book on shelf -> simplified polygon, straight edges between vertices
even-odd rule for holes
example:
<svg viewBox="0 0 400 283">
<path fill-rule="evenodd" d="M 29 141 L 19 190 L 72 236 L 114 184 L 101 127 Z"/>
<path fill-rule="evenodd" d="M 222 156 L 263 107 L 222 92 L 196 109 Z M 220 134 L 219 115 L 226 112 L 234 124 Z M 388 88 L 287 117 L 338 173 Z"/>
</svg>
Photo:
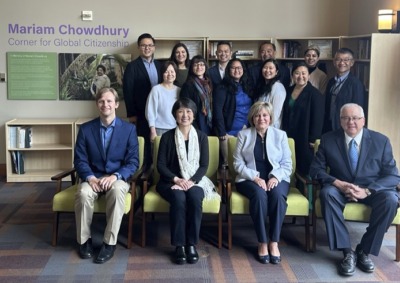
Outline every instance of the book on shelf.
<svg viewBox="0 0 400 283">
<path fill-rule="evenodd" d="M 30 148 L 32 145 L 32 128 L 27 126 L 23 127 L 19 126 L 15 127 L 10 127 L 10 148 Z"/>
<path fill-rule="evenodd" d="M 319 48 L 320 52 L 320 58 L 323 59 L 331 59 L 333 55 L 332 50 L 332 40 L 319 39 L 317 40 L 309 40 L 308 42 L 308 46 L 316 46 Z"/>
<path fill-rule="evenodd" d="M 19 174 L 23 174 L 25 173 L 24 164 L 24 160 L 23 153 L 20 151 L 11 151 L 11 156 L 13 167 L 13 173 Z"/>
<path fill-rule="evenodd" d="M 8 127 L 9 133 L 9 148 L 17 148 L 17 127 L 15 126 L 10 126 Z"/>
<path fill-rule="evenodd" d="M 298 54 L 301 48 L 301 44 L 297 41 L 295 41 L 289 40 L 291 41 L 284 41 L 283 46 L 283 52 L 282 57 L 285 58 L 299 58 L 300 55 L 302 56 L 302 54 Z"/>
<path fill-rule="evenodd" d="M 358 42 L 358 59 L 369 59 L 370 57 L 370 40 L 368 39 L 360 39 Z"/>
<path fill-rule="evenodd" d="M 234 58 L 245 59 L 254 59 L 254 50 L 238 50 L 234 52 L 233 56 Z"/>
</svg>

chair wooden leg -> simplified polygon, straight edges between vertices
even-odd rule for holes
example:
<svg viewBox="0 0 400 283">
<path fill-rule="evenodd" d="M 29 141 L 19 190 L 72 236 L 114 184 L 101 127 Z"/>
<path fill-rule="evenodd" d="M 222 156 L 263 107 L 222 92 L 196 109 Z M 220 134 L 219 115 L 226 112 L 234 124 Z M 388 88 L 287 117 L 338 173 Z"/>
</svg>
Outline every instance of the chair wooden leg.
<svg viewBox="0 0 400 283">
<path fill-rule="evenodd" d="M 218 214 L 218 248 L 221 249 L 222 247 L 222 217 L 221 208 Z"/>
<path fill-rule="evenodd" d="M 230 212 L 227 213 L 228 227 L 228 249 L 232 249 L 232 220 L 232 216 Z"/>
<path fill-rule="evenodd" d="M 400 261 L 400 224 L 397 224 L 396 227 L 396 241 L 395 245 L 396 245 L 395 249 L 396 257 L 395 261 L 398 262 Z"/>
<path fill-rule="evenodd" d="M 305 226 L 305 235 L 306 251 L 309 252 L 310 250 L 310 223 L 309 218 L 311 217 L 307 216 L 305 218 L 304 216 Z"/>
<path fill-rule="evenodd" d="M 141 246 L 144 247 L 145 247 L 146 241 L 146 214 L 143 210 L 142 213 L 142 225 L 141 242 Z"/>
<path fill-rule="evenodd" d="M 315 212 L 316 211 L 313 211 L 312 216 L 312 221 L 313 225 L 312 232 L 313 230 L 312 235 L 312 251 L 315 252 L 316 250 L 316 243 L 317 239 L 316 235 L 317 223 L 317 218 Z"/>
<path fill-rule="evenodd" d="M 56 246 L 57 244 L 58 231 L 59 223 L 59 212 L 55 212 L 54 215 L 53 221 L 53 225 L 52 242 L 52 246 Z"/>
<path fill-rule="evenodd" d="M 132 233 L 134 221 L 134 201 L 135 200 L 131 199 L 131 208 L 129 214 L 128 228 L 127 245 L 127 249 L 131 249 L 132 245 Z"/>
</svg>

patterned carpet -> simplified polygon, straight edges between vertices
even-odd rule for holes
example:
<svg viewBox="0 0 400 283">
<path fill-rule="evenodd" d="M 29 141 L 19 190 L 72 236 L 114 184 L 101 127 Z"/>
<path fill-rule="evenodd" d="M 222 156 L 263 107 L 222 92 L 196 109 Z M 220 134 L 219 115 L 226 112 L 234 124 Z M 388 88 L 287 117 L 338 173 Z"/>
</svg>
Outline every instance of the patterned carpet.
<svg viewBox="0 0 400 283">
<path fill-rule="evenodd" d="M 208 239 L 216 240 L 216 226 L 212 218 L 204 217 L 201 242 L 198 247 L 201 258 L 197 264 L 179 266 L 172 262 L 173 249 L 169 244 L 169 234 L 168 217 L 160 215 L 147 224 L 147 245 L 144 249 L 137 245 L 140 240 L 140 214 L 136 216 L 134 228 L 134 246 L 129 250 L 119 243 L 114 258 L 105 264 L 101 265 L 94 264 L 91 260 L 81 260 L 76 253 L 75 230 L 73 215 L 62 215 L 58 247 L 51 246 L 52 217 L 51 200 L 56 185 L 49 183 L 6 183 L 0 179 L 0 282 L 158 282 L 345 282 L 400 282 L 400 264 L 394 261 L 394 227 L 389 228 L 379 257 L 372 257 L 376 265 L 376 273 L 367 274 L 357 270 L 356 275 L 349 277 L 342 277 L 337 274 L 336 265 L 341 258 L 341 252 L 329 252 L 322 219 L 318 221 L 318 250 L 314 253 L 304 252 L 304 229 L 300 222 L 296 224 L 284 224 L 280 246 L 283 262 L 279 265 L 263 265 L 258 263 L 254 256 L 256 252 L 256 239 L 250 218 L 246 216 L 233 218 L 233 249 L 229 251 L 225 247 L 219 250 Z M 101 244 L 105 219 L 102 215 L 96 215 L 93 230 L 93 239 L 96 246 Z M 348 223 L 355 242 L 361 237 L 366 225 L 359 223 Z M 122 243 L 126 241 L 126 224 L 125 219 L 119 236 Z M 224 224 L 224 243 L 226 244 L 226 224 Z"/>
</svg>

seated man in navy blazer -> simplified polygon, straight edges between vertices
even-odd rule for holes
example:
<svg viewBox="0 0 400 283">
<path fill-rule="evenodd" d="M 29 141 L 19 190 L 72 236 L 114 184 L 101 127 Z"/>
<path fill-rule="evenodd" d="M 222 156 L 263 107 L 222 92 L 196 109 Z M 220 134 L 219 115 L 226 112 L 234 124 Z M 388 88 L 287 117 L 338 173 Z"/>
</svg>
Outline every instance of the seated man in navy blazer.
<svg viewBox="0 0 400 283">
<path fill-rule="evenodd" d="M 103 88 L 96 94 L 96 104 L 100 113 L 99 117 L 82 125 L 80 128 L 75 147 L 74 166 L 82 182 L 78 187 L 75 197 L 75 213 L 77 233 L 77 241 L 79 245 L 79 254 L 82 259 L 93 257 L 93 251 L 90 226 L 92 221 L 94 206 L 94 200 L 100 197 L 106 197 L 106 216 L 107 224 L 103 238 L 103 244 L 100 251 L 95 260 L 96 263 L 104 263 L 113 257 L 125 206 L 125 196 L 129 189 L 128 179 L 138 168 L 138 140 L 135 126 L 116 117 L 116 110 L 119 105 L 119 98 L 117 92 L 112 88 Z"/>
<path fill-rule="evenodd" d="M 320 145 L 311 166 L 310 175 L 313 179 L 317 179 L 322 185 L 320 195 L 322 212 L 325 222 L 330 249 L 343 251 L 344 257 L 339 266 L 338 270 L 341 275 L 349 276 L 355 274 L 355 267 L 358 266 L 362 271 L 370 273 L 374 271 L 374 264 L 368 255 L 370 254 L 378 256 L 384 236 L 396 215 L 399 201 L 399 195 L 396 188 L 400 182 L 400 178 L 392 152 L 392 147 L 388 138 L 381 134 L 364 128 L 365 121 L 364 112 L 361 106 L 353 103 L 349 103 L 342 106 L 340 113 L 341 129 L 330 132 L 322 136 Z M 368 227 L 354 251 L 352 250 L 350 236 L 345 224 L 343 210 L 347 202 L 358 202 L 371 207 L 371 213 Z"/>
</svg>

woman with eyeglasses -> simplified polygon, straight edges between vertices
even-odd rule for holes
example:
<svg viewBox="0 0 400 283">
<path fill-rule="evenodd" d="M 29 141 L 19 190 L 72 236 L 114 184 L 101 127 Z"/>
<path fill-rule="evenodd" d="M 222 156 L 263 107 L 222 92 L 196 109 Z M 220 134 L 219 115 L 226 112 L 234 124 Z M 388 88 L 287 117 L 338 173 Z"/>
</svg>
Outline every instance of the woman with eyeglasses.
<svg viewBox="0 0 400 283">
<path fill-rule="evenodd" d="M 182 43 L 177 43 L 173 48 L 171 53 L 170 60 L 174 62 L 177 66 L 176 78 L 175 83 L 178 87 L 182 87 L 187 78 L 188 74 L 189 67 L 190 61 L 189 53 L 188 49 L 186 45 Z"/>
<path fill-rule="evenodd" d="M 282 120 L 282 128 L 287 134 L 289 138 L 293 138 L 295 142 L 296 160 L 296 167 L 299 172 L 305 176 L 308 176 L 310 165 L 314 156 L 314 143 L 316 139 L 320 139 L 322 130 L 324 115 L 324 101 L 325 97 L 309 82 L 309 73 L 307 65 L 302 61 L 292 68 L 292 78 L 294 85 L 288 88 L 284 108 Z"/>
<path fill-rule="evenodd" d="M 192 59 L 190 63 L 188 76 L 186 81 L 183 85 L 180 93 L 180 97 L 185 97 L 189 98 L 194 101 L 198 110 L 193 125 L 198 129 L 208 135 L 211 135 L 212 131 L 212 84 L 210 79 L 207 73 L 208 66 L 206 61 L 204 57 L 200 55 L 195 55 Z"/>
<path fill-rule="evenodd" d="M 223 159 L 223 165 L 227 165 L 227 141 L 229 136 L 237 136 L 239 131 L 248 126 L 247 116 L 253 102 L 250 84 L 245 70 L 245 66 L 240 59 L 235 58 L 230 60 L 227 65 L 225 74 L 221 84 L 213 91 L 213 122 L 216 132 L 216 133 L 220 140 L 220 149 Z"/>
<path fill-rule="evenodd" d="M 259 79 L 256 90 L 255 101 L 262 101 L 270 103 L 272 105 L 274 113 L 274 121 L 272 125 L 276 128 L 281 129 L 282 114 L 282 110 L 284 102 L 286 98 L 286 91 L 284 85 L 280 81 L 280 75 L 279 66 L 278 62 L 274 59 L 268 59 L 262 64 Z"/>
</svg>

